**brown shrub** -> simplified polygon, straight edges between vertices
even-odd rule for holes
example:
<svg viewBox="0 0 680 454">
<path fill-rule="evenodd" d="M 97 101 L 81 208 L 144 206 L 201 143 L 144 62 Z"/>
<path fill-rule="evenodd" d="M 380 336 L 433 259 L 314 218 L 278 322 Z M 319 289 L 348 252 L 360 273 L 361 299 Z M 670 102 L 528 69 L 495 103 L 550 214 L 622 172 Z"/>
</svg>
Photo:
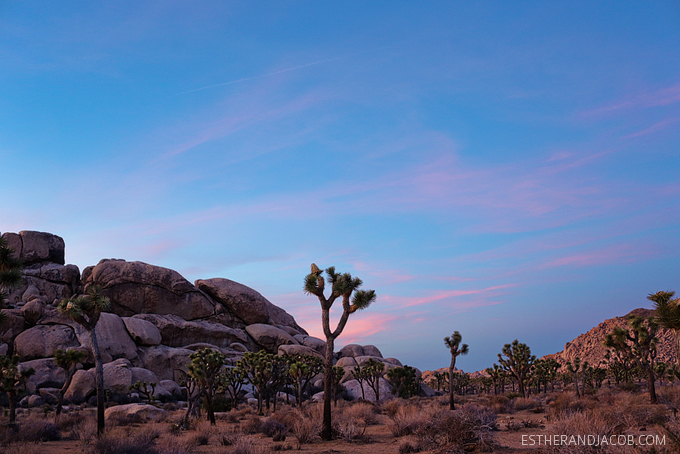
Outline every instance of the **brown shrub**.
<svg viewBox="0 0 680 454">
<path fill-rule="evenodd" d="M 542 403 L 538 399 L 534 398 L 517 397 L 512 400 L 512 404 L 513 408 L 517 411 L 525 410 L 529 410 L 540 407 Z"/>
</svg>

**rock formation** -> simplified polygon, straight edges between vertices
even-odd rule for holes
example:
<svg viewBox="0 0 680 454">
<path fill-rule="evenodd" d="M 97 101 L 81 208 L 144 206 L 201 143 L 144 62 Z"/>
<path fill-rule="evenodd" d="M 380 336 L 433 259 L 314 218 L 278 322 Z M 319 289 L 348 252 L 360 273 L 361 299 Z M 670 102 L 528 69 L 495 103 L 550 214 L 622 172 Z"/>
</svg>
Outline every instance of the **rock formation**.
<svg viewBox="0 0 680 454">
<path fill-rule="evenodd" d="M 126 400 L 130 386 L 139 380 L 158 383 L 155 396 L 160 399 L 180 398 L 183 393 L 179 385 L 182 374 L 186 373 L 190 355 L 200 348 L 207 347 L 220 350 L 227 358 L 227 364 L 235 364 L 246 352 L 263 350 L 276 354 L 309 354 L 323 358 L 326 347 L 325 341 L 309 335 L 285 310 L 273 304 L 255 290 L 237 282 L 222 278 L 201 279 L 192 284 L 176 271 L 144 263 L 115 259 L 103 259 L 97 265 L 85 267 L 81 275 L 77 266 L 65 264 L 65 244 L 63 239 L 50 233 L 24 231 L 2 235 L 24 264 L 23 284 L 9 294 L 5 322 L 0 328 L 0 354 L 18 354 L 23 369 L 34 368 L 36 372 L 30 379 L 27 388 L 32 395 L 21 401 L 27 405 L 35 405 L 54 398 L 66 380 L 64 370 L 57 366 L 54 356 L 57 349 L 78 348 L 87 354 L 84 367 L 76 372 L 65 396 L 66 402 L 79 403 L 90 400 L 95 392 L 94 365 L 88 333 L 78 324 L 57 312 L 56 307 L 61 300 L 83 292 L 88 285 L 97 284 L 111 302 L 110 311 L 102 314 L 97 326 L 98 341 L 104 364 L 105 387 L 114 399 Z M 384 358 L 376 346 L 350 344 L 336 353 L 338 364 L 348 368 L 343 381 L 350 395 L 359 398 L 358 384 L 351 374 L 351 368 L 372 358 L 385 364 L 385 372 L 402 364 L 394 358 Z M 381 387 L 382 400 L 390 397 L 390 384 L 383 379 Z M 142 408 L 134 405 L 130 411 Z"/>
</svg>

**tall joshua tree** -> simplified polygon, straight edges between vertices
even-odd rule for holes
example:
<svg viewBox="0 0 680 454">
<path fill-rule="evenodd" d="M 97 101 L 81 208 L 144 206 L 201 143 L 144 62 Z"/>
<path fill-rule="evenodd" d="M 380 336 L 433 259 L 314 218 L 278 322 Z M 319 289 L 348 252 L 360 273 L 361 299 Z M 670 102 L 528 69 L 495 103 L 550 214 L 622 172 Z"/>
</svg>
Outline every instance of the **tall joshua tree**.
<svg viewBox="0 0 680 454">
<path fill-rule="evenodd" d="M 58 311 L 63 314 L 69 317 L 82 326 L 88 332 L 90 339 L 95 362 L 97 397 L 97 437 L 102 435 L 105 427 L 104 412 L 105 396 L 104 392 L 103 365 L 95 328 L 102 312 L 108 309 L 110 305 L 110 301 L 108 297 L 101 295 L 101 290 L 99 286 L 92 284 L 87 287 L 86 294 L 75 296 L 61 301 L 58 306 Z"/>
<path fill-rule="evenodd" d="M 451 357 L 451 362 L 449 368 L 449 405 L 451 410 L 454 410 L 454 388 L 452 385 L 454 381 L 454 373 L 456 358 L 460 355 L 466 355 L 469 351 L 469 346 L 466 344 L 460 344 L 462 337 L 459 331 L 454 331 L 454 335 L 445 337 L 444 340 L 445 345 L 450 349 Z"/>
<path fill-rule="evenodd" d="M 656 319 L 658 324 L 665 328 L 672 330 L 675 335 L 676 361 L 680 367 L 680 298 L 672 299 L 675 294 L 675 291 L 660 291 L 656 293 L 647 295 L 647 299 L 654 302 L 656 311 Z"/>
<path fill-rule="evenodd" d="M 198 385 L 201 393 L 204 397 L 209 421 L 212 426 L 216 425 L 213 403 L 214 396 L 220 384 L 219 377 L 219 372 L 225 365 L 225 355 L 219 351 L 208 348 L 202 348 L 190 355 L 191 362 L 188 366 L 188 375 L 192 377 Z"/>
<path fill-rule="evenodd" d="M 376 300 L 375 290 L 359 290 L 363 282 L 357 277 L 352 277 L 350 273 L 341 274 L 336 272 L 334 266 L 326 269 L 328 283 L 331 287 L 331 292 L 328 298 L 324 295 L 324 282 L 323 271 L 315 264 L 311 264 L 311 273 L 305 277 L 304 292 L 318 297 L 322 311 L 322 325 L 326 341 L 326 350 L 324 366 L 324 406 L 322 439 L 329 441 L 332 437 L 331 410 L 332 386 L 332 374 L 334 350 L 334 341 L 342 332 L 348 320 L 349 316 L 355 312 L 366 308 Z M 335 330 L 331 331 L 330 324 L 330 310 L 337 298 L 341 298 L 343 311 Z"/>
<path fill-rule="evenodd" d="M 8 246 L 6 239 L 4 237 L 0 237 L 0 309 L 4 308 L 6 303 L 6 293 L 16 288 L 22 282 L 22 264 L 20 260 L 14 256 L 14 250 Z"/>
<path fill-rule="evenodd" d="M 516 338 L 511 344 L 505 344 L 502 350 L 502 354 L 498 354 L 499 362 L 502 369 L 517 380 L 520 394 L 527 398 L 525 383 L 536 359 L 535 355 L 531 355 L 530 347 L 523 343 L 519 343 Z M 502 355 L 506 356 L 504 359 Z"/>
<path fill-rule="evenodd" d="M 629 329 L 615 327 L 613 331 L 605 336 L 604 346 L 608 348 L 613 348 L 620 352 L 647 373 L 648 378 L 647 383 L 651 403 L 655 404 L 657 400 L 655 388 L 655 380 L 656 378 L 654 370 L 657 352 L 656 348 L 658 341 L 656 336 L 658 329 L 658 325 L 653 317 L 646 319 L 638 316 L 630 315 L 628 318 Z"/>
</svg>

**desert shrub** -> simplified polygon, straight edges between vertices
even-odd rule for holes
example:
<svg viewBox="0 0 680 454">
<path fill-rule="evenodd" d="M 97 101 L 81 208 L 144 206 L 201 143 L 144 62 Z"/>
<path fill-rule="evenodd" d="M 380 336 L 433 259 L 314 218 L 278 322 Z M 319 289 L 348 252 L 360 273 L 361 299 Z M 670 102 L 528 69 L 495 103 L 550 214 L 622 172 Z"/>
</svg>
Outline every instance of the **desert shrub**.
<svg viewBox="0 0 680 454">
<path fill-rule="evenodd" d="M 382 408 L 385 413 L 388 417 L 393 417 L 399 410 L 404 404 L 404 401 L 400 399 L 392 399 L 382 404 Z"/>
<path fill-rule="evenodd" d="M 416 441 L 409 440 L 402 442 L 399 446 L 399 454 L 406 454 L 417 453 L 422 451 L 422 446 Z"/>
<path fill-rule="evenodd" d="M 497 416 L 493 411 L 487 408 L 468 404 L 457 410 L 440 412 L 432 416 L 426 424 L 418 429 L 415 434 L 417 438 L 423 445 L 433 447 L 455 447 L 461 449 L 478 449 L 484 451 L 492 447 L 494 440 L 493 431 L 496 431 Z"/>
<path fill-rule="evenodd" d="M 427 425 L 431 418 L 431 413 L 422 411 L 416 405 L 404 405 L 399 407 L 395 414 L 389 417 L 389 421 L 387 425 L 390 430 L 395 437 L 400 437 L 413 434 L 423 427 Z"/>
<path fill-rule="evenodd" d="M 273 418 L 268 418 L 261 424 L 260 431 L 268 437 L 276 438 L 274 441 L 281 441 L 285 440 L 285 435 L 288 431 L 288 427 L 279 421 Z"/>
<path fill-rule="evenodd" d="M 61 439 L 61 433 L 58 426 L 50 422 L 43 420 L 39 420 L 29 419 L 16 426 L 0 426 L 0 445 L 5 446 L 14 443 L 34 443 L 52 441 L 57 441 Z"/>
<path fill-rule="evenodd" d="M 362 408 L 356 407 L 356 411 L 351 409 L 355 406 L 345 408 L 340 414 L 337 414 L 333 420 L 333 429 L 339 437 L 349 442 L 363 440 L 368 423 L 367 419 L 375 421 L 375 416 L 372 411 L 366 412 L 366 405 L 361 405 Z"/>
<path fill-rule="evenodd" d="M 288 444 L 278 443 L 277 443 L 272 446 L 272 451 L 286 451 L 293 450 L 293 446 Z"/>
<path fill-rule="evenodd" d="M 526 410 L 530 410 L 541 406 L 540 400 L 533 398 L 518 397 L 512 400 L 512 404 L 513 408 L 517 411 Z"/>
<path fill-rule="evenodd" d="M 543 423 L 542 425 L 540 421 L 528 419 L 526 420 L 522 420 L 521 422 L 524 428 L 544 428 Z"/>
<path fill-rule="evenodd" d="M 69 430 L 73 426 L 81 423 L 85 421 L 85 416 L 80 412 L 70 412 L 59 417 L 57 424 L 60 430 L 64 431 L 65 430 Z"/>
<path fill-rule="evenodd" d="M 489 407 L 497 414 L 509 414 L 514 413 L 515 409 L 510 399 L 503 395 L 493 395 L 489 400 Z"/>
<path fill-rule="evenodd" d="M 618 432 L 615 425 L 600 412 L 567 412 L 562 414 L 562 417 L 555 422 L 548 436 L 561 435 L 581 437 L 585 434 L 595 434 L 608 437 Z M 605 452 L 610 453 L 627 452 L 617 449 L 620 447 L 606 447 L 602 449 L 598 446 L 589 446 L 587 444 L 576 446 L 548 446 L 546 452 L 557 452 L 567 454 L 592 454 Z"/>
<path fill-rule="evenodd" d="M 563 392 L 557 396 L 554 400 L 548 402 L 550 409 L 550 420 L 561 417 L 565 413 L 581 412 L 586 408 L 586 404 L 582 399 L 578 399 L 573 395 L 567 392 Z"/>
<path fill-rule="evenodd" d="M 157 452 L 154 446 L 156 438 L 160 435 L 158 431 L 152 430 L 147 430 L 134 437 L 115 438 L 108 436 L 104 436 L 96 440 L 92 445 L 90 451 L 91 454 L 156 454 Z"/>
<path fill-rule="evenodd" d="M 232 454 L 258 454 L 259 450 L 255 446 L 252 441 L 244 437 L 239 438 L 233 446 Z"/>
<path fill-rule="evenodd" d="M 312 443 L 316 437 L 320 433 L 321 427 L 321 419 L 301 415 L 301 417 L 295 421 L 290 429 L 293 434 L 296 438 L 298 442 L 298 449 L 304 444 Z"/>
<path fill-rule="evenodd" d="M 213 398 L 213 412 L 229 412 L 232 407 L 232 401 L 223 394 L 216 394 Z M 204 410 L 206 405 L 204 401 Z"/>
<path fill-rule="evenodd" d="M 208 445 L 210 437 L 209 434 L 205 433 L 198 433 L 194 435 L 188 440 L 189 444 L 197 446 L 203 446 Z"/>
<path fill-rule="evenodd" d="M 245 420 L 241 425 L 241 429 L 242 433 L 247 434 L 253 434 L 257 433 L 261 431 L 262 423 L 262 419 L 258 416 L 251 416 Z"/>
<path fill-rule="evenodd" d="M 377 416 L 378 408 L 374 405 L 368 402 L 358 402 L 344 407 L 341 414 L 343 418 L 362 420 L 368 425 L 373 425 L 377 423 Z"/>
</svg>

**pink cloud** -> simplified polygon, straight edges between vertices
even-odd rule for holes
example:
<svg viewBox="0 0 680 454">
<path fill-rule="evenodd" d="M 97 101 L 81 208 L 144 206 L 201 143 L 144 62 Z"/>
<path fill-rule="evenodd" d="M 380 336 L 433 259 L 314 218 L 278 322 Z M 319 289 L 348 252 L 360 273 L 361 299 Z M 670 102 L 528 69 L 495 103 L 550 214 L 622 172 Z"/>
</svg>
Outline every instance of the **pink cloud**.
<svg viewBox="0 0 680 454">
<path fill-rule="evenodd" d="M 671 125 L 680 121 L 680 116 L 675 118 L 667 119 L 659 122 L 647 128 L 632 134 L 625 136 L 626 139 L 634 138 L 646 135 L 662 130 Z"/>
<path fill-rule="evenodd" d="M 440 301 L 464 296 L 481 294 L 486 293 L 494 293 L 494 291 L 509 288 L 516 287 L 518 284 L 504 284 L 481 289 L 459 290 L 449 290 L 441 291 L 425 297 L 410 297 L 387 295 L 382 296 L 381 299 L 387 303 L 392 307 L 400 309 L 416 306 L 428 305 Z M 474 307 L 475 303 L 471 303 L 474 305 L 468 307 Z M 477 304 L 483 304 L 478 302 Z"/>
<path fill-rule="evenodd" d="M 620 111 L 635 109 L 641 109 L 653 107 L 664 106 L 680 102 L 680 82 L 673 85 L 652 91 L 644 90 L 637 93 L 628 95 L 625 99 L 614 103 L 591 110 L 579 113 L 579 117 L 603 117 L 611 115 Z"/>
<path fill-rule="evenodd" d="M 559 267 L 563 266 L 576 267 L 584 267 L 616 263 L 630 263 L 648 259 L 655 255 L 656 251 L 651 247 L 647 245 L 641 245 L 621 244 L 593 251 L 583 252 L 557 258 L 543 264 L 540 268 L 542 269 Z"/>
</svg>

